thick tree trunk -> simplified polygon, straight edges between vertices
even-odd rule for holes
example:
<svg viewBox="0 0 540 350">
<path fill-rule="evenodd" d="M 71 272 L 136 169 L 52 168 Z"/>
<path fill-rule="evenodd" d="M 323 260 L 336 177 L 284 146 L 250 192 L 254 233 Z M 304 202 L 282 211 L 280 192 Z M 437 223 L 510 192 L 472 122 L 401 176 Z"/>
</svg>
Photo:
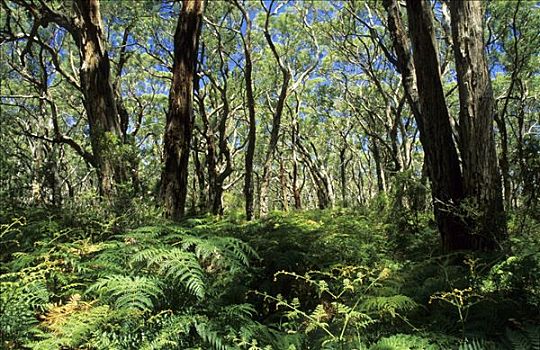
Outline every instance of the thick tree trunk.
<svg viewBox="0 0 540 350">
<path fill-rule="evenodd" d="M 414 62 L 419 98 L 417 107 L 413 98 L 409 98 L 412 102 L 413 111 L 418 107 L 419 121 L 420 137 L 425 153 L 429 175 L 431 181 L 435 215 L 442 238 L 443 246 L 446 250 L 453 250 L 470 248 L 470 238 L 459 214 L 459 206 L 463 198 L 463 186 L 458 156 L 452 137 L 452 131 L 440 75 L 437 46 L 434 32 L 431 5 L 428 1 L 407 0 L 407 10 L 410 34 L 412 41 Z M 408 62 L 403 72 L 410 71 L 410 66 Z M 409 81 L 411 77 L 407 76 L 402 80 Z"/>
<path fill-rule="evenodd" d="M 169 95 L 169 106 L 166 123 L 164 139 L 164 167 L 161 177 L 161 195 L 165 217 L 170 219 L 177 220 L 184 216 L 188 182 L 188 165 L 193 124 L 193 92 L 199 37 L 203 11 L 203 0 L 183 0 L 174 38 L 174 48 L 173 79 Z"/>
<path fill-rule="evenodd" d="M 99 0 L 76 0 L 75 7 L 78 20 L 74 22 L 77 27 L 77 40 L 80 51 L 82 64 L 80 70 L 81 89 L 84 95 L 84 103 L 88 118 L 91 142 L 95 164 L 97 168 L 99 183 L 99 191 L 102 196 L 109 197 L 113 196 L 116 190 L 116 185 L 127 181 L 127 168 L 118 152 L 118 147 L 122 144 L 120 121 L 110 76 L 110 62 L 106 48 L 103 26 L 101 19 Z"/>
<path fill-rule="evenodd" d="M 475 220 L 471 220 L 471 232 L 477 236 L 478 248 L 494 249 L 498 240 L 506 236 L 506 228 L 500 176 L 496 153 L 493 127 L 494 115 L 494 100 L 484 48 L 483 31 L 483 3 L 478 1 L 460 1 L 452 0 L 450 4 L 451 23 L 460 101 L 459 128 L 459 143 L 462 161 L 464 193 L 466 198 L 473 206 Z"/>
</svg>

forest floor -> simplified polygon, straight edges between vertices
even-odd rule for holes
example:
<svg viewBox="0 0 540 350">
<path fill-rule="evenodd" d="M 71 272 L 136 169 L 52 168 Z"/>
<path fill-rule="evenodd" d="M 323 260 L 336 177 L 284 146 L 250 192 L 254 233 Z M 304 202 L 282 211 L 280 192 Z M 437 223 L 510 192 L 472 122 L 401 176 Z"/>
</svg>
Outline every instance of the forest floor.
<svg viewBox="0 0 540 350">
<path fill-rule="evenodd" d="M 9 349 L 380 349 L 540 349 L 540 231 L 538 222 L 516 216 L 510 222 L 511 237 L 499 253 L 466 253 L 443 254 L 439 248 L 439 238 L 430 214 L 418 214 L 380 202 L 367 208 L 293 212 L 275 212 L 261 220 L 246 223 L 239 215 L 194 217 L 177 224 L 163 222 L 147 207 L 123 216 L 106 215 L 104 209 L 55 211 L 35 209 L 3 213 L 1 231 L 0 324 L 1 348 Z"/>
</svg>

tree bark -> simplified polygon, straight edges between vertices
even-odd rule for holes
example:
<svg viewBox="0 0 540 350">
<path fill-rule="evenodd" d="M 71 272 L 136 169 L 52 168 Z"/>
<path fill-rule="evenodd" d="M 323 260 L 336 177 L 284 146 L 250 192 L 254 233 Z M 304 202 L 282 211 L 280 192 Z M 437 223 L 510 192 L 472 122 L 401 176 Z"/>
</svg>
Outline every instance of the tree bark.
<svg viewBox="0 0 540 350">
<path fill-rule="evenodd" d="M 382 193 L 386 191 L 386 186 L 385 177 L 380 151 L 377 140 L 372 140 L 371 149 L 373 156 L 375 164 L 376 175 L 377 183 L 378 193 Z"/>
<path fill-rule="evenodd" d="M 93 154 L 98 175 L 100 196 L 110 197 L 115 194 L 117 185 L 127 180 L 127 168 L 118 153 L 118 148 L 122 142 L 120 120 L 110 76 L 110 62 L 105 43 L 103 25 L 101 19 L 99 0 L 78 0 L 74 3 L 77 17 L 75 24 L 77 29 L 76 37 L 81 57 L 80 78 L 82 91 L 84 95 L 84 105 L 87 113 Z"/>
<path fill-rule="evenodd" d="M 242 13 L 243 18 L 246 22 L 246 28 L 245 33 L 242 37 L 245 61 L 244 74 L 249 125 L 247 147 L 245 158 L 245 167 L 244 186 L 243 190 L 245 198 L 245 208 L 246 218 L 248 221 L 252 220 L 254 212 L 254 193 L 253 170 L 253 162 L 255 153 L 256 133 L 255 97 L 254 99 L 252 74 L 251 41 L 251 31 L 252 23 L 248 13 L 242 5 L 236 0 L 234 0 L 234 4 Z"/>
<path fill-rule="evenodd" d="M 268 9 L 265 22 L 264 35 L 269 46 L 282 74 L 282 83 L 276 106 L 273 112 L 272 127 L 269 144 L 263 165 L 263 172 L 259 196 L 260 206 L 260 216 L 266 216 L 269 211 L 269 188 L 272 175 L 272 164 L 277 146 L 281 123 L 281 119 L 288 93 L 289 84 L 292 78 L 292 75 L 290 69 L 279 55 L 269 31 L 269 22 L 270 14 Z"/>
<path fill-rule="evenodd" d="M 282 206 L 282 210 L 287 211 L 289 210 L 288 188 L 287 183 L 287 174 L 282 156 L 280 156 L 280 162 L 279 160 L 280 166 L 279 176 L 280 184 L 281 200 Z"/>
<path fill-rule="evenodd" d="M 427 162 L 429 175 L 431 182 L 435 216 L 445 250 L 469 249 L 471 244 L 466 228 L 459 215 L 459 206 L 463 198 L 463 186 L 458 155 L 452 137 L 452 131 L 440 75 L 437 46 L 433 24 L 431 5 L 428 1 L 407 0 L 407 9 L 409 29 L 413 48 L 413 56 L 419 97 L 417 106 L 414 102 L 414 98 L 409 98 L 412 102 L 413 111 L 419 107 L 417 112 L 419 116 L 420 139 L 423 146 Z M 407 75 L 403 80 L 411 80 Z M 405 70 L 411 67 L 408 62 Z"/>
<path fill-rule="evenodd" d="M 174 220 L 178 220 L 184 216 L 188 182 L 188 165 L 193 124 L 193 92 L 199 37 L 204 7 L 203 0 L 183 0 L 174 37 L 174 49 L 173 78 L 169 96 L 169 105 L 167 114 L 164 141 L 164 168 L 161 175 L 161 196 L 165 217 Z"/>
<path fill-rule="evenodd" d="M 346 152 L 347 150 L 346 146 L 343 146 L 340 150 L 339 154 L 340 164 L 340 179 L 342 203 L 341 204 L 344 208 L 348 207 L 347 192 L 347 183 L 346 168 L 348 161 L 345 156 L 346 156 Z"/>
<path fill-rule="evenodd" d="M 296 112 L 293 117 L 293 121 L 291 129 L 292 158 L 292 189 L 294 201 L 294 208 L 298 210 L 302 209 L 301 191 L 298 185 L 298 160 L 296 148 L 296 144 L 298 139 L 298 130 L 297 117 Z"/>
<path fill-rule="evenodd" d="M 478 248 L 484 248 L 491 249 L 495 248 L 498 240 L 506 236 L 506 227 L 501 185 L 500 172 L 498 166 L 493 127 L 494 115 L 494 98 L 484 49 L 483 30 L 483 3 L 476 1 L 460 1 L 452 0 L 450 4 L 451 23 L 458 84 L 460 105 L 459 122 L 459 143 L 462 162 L 464 193 L 466 198 L 473 206 L 475 220 L 471 220 L 471 233 L 477 235 Z"/>
</svg>

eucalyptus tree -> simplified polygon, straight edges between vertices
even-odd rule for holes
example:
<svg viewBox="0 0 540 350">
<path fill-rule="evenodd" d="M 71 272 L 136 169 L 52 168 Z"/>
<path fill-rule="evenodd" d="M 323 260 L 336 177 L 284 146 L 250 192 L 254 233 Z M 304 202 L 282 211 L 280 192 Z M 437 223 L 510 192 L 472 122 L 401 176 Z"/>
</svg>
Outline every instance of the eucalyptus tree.
<svg viewBox="0 0 540 350">
<path fill-rule="evenodd" d="M 461 163 L 455 143 L 445 93 L 443 89 L 439 51 L 434 29 L 434 19 L 431 6 L 428 2 L 407 1 L 407 8 L 409 36 L 412 43 L 412 57 L 397 1 L 384 1 L 388 16 L 388 22 L 397 56 L 396 64 L 402 76 L 407 97 L 420 131 L 420 138 L 425 152 L 432 189 L 435 214 L 445 249 L 449 250 L 464 249 L 494 249 L 499 239 L 504 238 L 505 226 L 493 132 L 493 98 L 484 50 L 482 18 L 483 14 L 480 3 L 452 2 L 450 7 L 451 17 L 452 39 L 460 98 L 459 140 Z M 463 214 L 463 206 L 468 201 L 474 207 Z M 477 85 L 479 95 L 469 90 L 472 86 L 472 78 Z M 473 55 L 476 65 L 471 63 L 470 58 L 462 55 Z M 480 153 L 483 159 L 478 159 Z"/>
<path fill-rule="evenodd" d="M 464 244 L 470 248 L 492 248 L 496 241 L 506 237 L 506 221 L 502 195 L 501 181 L 496 152 L 493 127 L 495 110 L 494 98 L 485 51 L 484 34 L 484 5 L 479 2 L 464 2 L 452 1 L 450 5 L 451 23 L 460 104 L 459 119 L 459 143 L 463 178 L 464 194 L 466 199 L 472 202 L 475 218 L 470 222 L 472 234 L 482 236 L 478 242 Z"/>
<path fill-rule="evenodd" d="M 2 2 L 6 12 L 4 31 L 6 36 L 5 44 L 11 45 L 11 52 L 21 57 L 21 65 L 15 60 L 10 60 L 10 66 L 20 77 L 40 90 L 40 99 L 50 106 L 45 116 L 50 119 L 50 135 L 40 133 L 31 135 L 51 144 L 67 145 L 96 170 L 98 181 L 96 186 L 103 197 L 112 198 L 118 194 L 118 189 L 130 178 L 136 183 L 137 163 L 135 153 L 132 149 L 132 140 L 136 132 L 128 132 L 131 116 L 126 106 L 125 91 L 122 86 L 122 79 L 130 54 L 127 49 L 133 23 L 139 17 L 133 16 L 131 25 L 125 25 L 119 35 L 113 27 L 104 24 L 102 11 L 99 0 L 83 0 L 66 3 L 58 2 L 37 2 L 18 0 Z M 27 66 L 37 52 L 33 47 L 39 47 L 43 52 L 44 61 L 41 71 L 48 74 L 50 79 L 44 84 L 33 78 L 32 73 L 28 74 Z M 87 123 L 91 151 L 86 149 L 85 142 L 69 134 L 75 131 L 74 126 Z M 123 22 L 118 14 L 112 14 L 107 11 L 107 24 Z M 121 37 L 111 47 L 106 37 Z M 79 64 L 72 57 L 78 52 Z M 63 87 L 62 97 L 56 92 Z M 70 116 L 66 124 L 66 115 Z"/>
<path fill-rule="evenodd" d="M 273 7 L 274 1 L 271 1 L 267 8 L 263 2 L 261 2 L 265 12 L 264 36 L 270 48 L 271 52 L 277 63 L 282 76 L 282 81 L 276 105 L 273 109 L 271 104 L 268 105 L 272 112 L 272 126 L 270 140 L 266 152 L 263 165 L 263 171 L 259 197 L 260 199 L 260 212 L 263 217 L 268 213 L 268 209 L 269 196 L 268 192 L 270 184 L 272 163 L 278 143 L 278 139 L 280 134 L 281 120 L 288 93 L 289 86 L 292 76 L 291 69 L 278 52 L 272 36 L 269 31 L 269 23 L 270 17 L 273 11 L 278 12 L 280 7 L 283 3 L 277 6 L 275 10 Z"/>
<path fill-rule="evenodd" d="M 272 98 L 267 93 L 266 105 L 272 117 L 270 136 L 263 162 L 259 194 L 259 207 L 260 215 L 264 216 L 268 213 L 270 197 L 269 191 L 273 170 L 273 162 L 281 132 L 282 118 L 288 97 L 306 81 L 319 64 L 319 49 L 317 39 L 314 34 L 313 24 L 316 18 L 315 8 L 309 6 L 299 7 L 279 3 L 274 7 L 275 1 L 271 1 L 267 6 L 262 2 L 264 16 L 263 33 L 272 57 L 274 58 L 281 76 L 281 82 L 278 86 L 279 92 Z M 308 47 L 303 47 L 299 42 L 300 36 L 309 38 Z M 295 43 L 299 46 L 294 57 L 289 55 Z M 270 21 L 273 16 L 277 17 L 275 21 Z M 309 52 L 311 56 L 305 56 Z M 293 32 L 292 28 L 297 29 Z"/>
<path fill-rule="evenodd" d="M 233 12 L 234 5 L 225 1 L 211 4 L 204 18 L 207 28 L 202 38 L 202 52 L 199 64 L 200 75 L 199 84 L 195 89 L 201 122 L 200 132 L 206 149 L 205 156 L 206 167 L 207 191 L 205 195 L 206 209 L 214 214 L 223 214 L 222 196 L 225 188 L 236 182 L 226 183 L 235 170 L 234 158 L 245 144 L 238 135 L 239 124 L 242 120 L 236 116 L 242 114 L 243 105 L 240 76 L 242 72 L 234 57 L 237 56 L 240 32 L 236 28 L 240 22 Z"/>
<path fill-rule="evenodd" d="M 540 44 L 540 35 L 536 29 L 540 23 L 540 14 L 534 2 L 516 1 L 514 2 L 494 2 L 487 5 L 486 22 L 489 35 L 486 43 L 491 74 L 495 76 L 492 82 L 495 98 L 495 120 L 498 130 L 498 140 L 500 147 L 499 160 L 503 182 L 505 204 L 507 208 L 515 208 L 525 202 L 534 201 L 538 197 L 537 193 L 538 175 L 529 165 L 538 163 L 540 156 L 537 152 L 527 152 L 527 146 L 534 145 L 539 136 L 534 135 L 534 125 L 540 123 L 536 116 L 538 103 L 539 80 L 538 75 L 540 58 L 538 54 L 538 48 Z M 533 202 L 525 205 L 534 210 Z"/>
<path fill-rule="evenodd" d="M 184 216 L 188 185 L 188 172 L 189 158 L 193 125 L 193 91 L 199 42 L 204 4 L 202 0 L 189 1 L 183 0 L 174 37 L 174 58 L 172 70 L 173 76 L 169 96 L 169 103 L 164 138 L 164 167 L 161 177 L 161 196 L 165 217 L 176 220 Z"/>
<path fill-rule="evenodd" d="M 245 212 L 247 220 L 252 220 L 254 213 L 254 195 L 253 172 L 253 163 L 255 154 L 256 138 L 256 123 L 255 100 L 253 82 L 252 38 L 252 19 L 249 13 L 246 9 L 246 5 L 250 2 L 242 4 L 237 0 L 233 0 L 235 6 L 239 9 L 242 14 L 243 21 L 245 22 L 245 33 L 240 32 L 244 57 L 244 76 L 246 103 L 248 111 L 248 127 L 247 148 L 244 165 L 245 169 L 243 193 L 245 197 Z"/>
</svg>

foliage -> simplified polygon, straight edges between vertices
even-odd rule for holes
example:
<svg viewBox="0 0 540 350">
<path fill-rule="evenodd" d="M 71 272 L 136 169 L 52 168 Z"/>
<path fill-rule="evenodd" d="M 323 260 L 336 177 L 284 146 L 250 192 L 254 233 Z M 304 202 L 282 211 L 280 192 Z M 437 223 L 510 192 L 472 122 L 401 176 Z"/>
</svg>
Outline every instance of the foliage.
<svg viewBox="0 0 540 350">
<path fill-rule="evenodd" d="M 87 239 L 64 242 L 57 241 L 37 242 L 34 251 L 15 253 L 5 268 L 12 272 L 3 274 L 0 280 L 2 288 L 2 336 L 7 348 L 57 349 L 86 347 L 102 349 L 119 348 L 178 349 L 205 344 L 217 349 L 226 349 L 243 334 L 259 326 L 251 317 L 255 312 L 249 304 L 235 303 L 233 288 L 236 280 L 247 272 L 248 263 L 254 256 L 254 252 L 242 242 L 234 238 L 190 235 L 189 230 L 169 225 L 143 227 L 122 233 L 105 242 L 93 242 Z"/>
<path fill-rule="evenodd" d="M 9 252 L 4 252 L 1 278 L 0 329 L 4 348 L 9 349 L 27 348 L 40 349 L 80 348 L 103 349 L 176 349 L 201 348 L 228 349 L 447 349 L 460 347 L 464 349 L 534 348 L 538 317 L 533 311 L 538 307 L 538 239 L 536 231 L 518 232 L 520 225 L 513 225 L 506 255 L 477 253 L 442 255 L 431 246 L 437 235 L 426 220 L 415 221 L 405 232 L 397 232 L 392 201 L 380 201 L 367 208 L 355 211 L 345 209 L 286 213 L 276 212 L 264 219 L 247 223 L 232 217 L 203 216 L 190 218 L 177 225 L 151 219 L 150 225 L 124 229 L 108 224 L 109 217 L 90 212 L 91 221 L 69 212 L 56 214 L 32 210 L 23 217 L 3 224 L 2 242 L 10 246 Z M 415 249 L 395 249 L 406 239 Z M 71 226 L 76 218 L 89 223 L 86 227 Z M 130 213 L 131 217 L 142 217 L 137 213 Z"/>
</svg>

